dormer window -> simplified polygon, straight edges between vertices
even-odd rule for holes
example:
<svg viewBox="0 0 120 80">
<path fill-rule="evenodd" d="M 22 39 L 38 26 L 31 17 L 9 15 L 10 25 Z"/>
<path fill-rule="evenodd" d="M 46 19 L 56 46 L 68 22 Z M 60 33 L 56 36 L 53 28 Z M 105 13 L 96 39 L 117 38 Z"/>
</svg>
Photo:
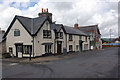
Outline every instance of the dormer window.
<svg viewBox="0 0 120 80">
<path fill-rule="evenodd" d="M 20 36 L 20 30 L 19 29 L 15 29 L 14 32 L 14 36 Z"/>
<path fill-rule="evenodd" d="M 63 39 L 63 32 L 57 32 L 56 34 L 56 38 L 59 39 Z"/>
</svg>

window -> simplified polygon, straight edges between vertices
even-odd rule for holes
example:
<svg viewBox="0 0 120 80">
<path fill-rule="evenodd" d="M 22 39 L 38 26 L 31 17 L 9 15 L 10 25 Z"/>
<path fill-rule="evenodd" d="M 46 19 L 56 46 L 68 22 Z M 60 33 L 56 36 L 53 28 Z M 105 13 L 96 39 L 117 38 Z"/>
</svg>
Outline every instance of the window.
<svg viewBox="0 0 120 80">
<path fill-rule="evenodd" d="M 45 53 L 51 53 L 51 45 L 45 45 Z"/>
<path fill-rule="evenodd" d="M 49 30 L 43 30 L 43 38 L 51 38 L 51 31 Z"/>
<path fill-rule="evenodd" d="M 59 39 L 63 39 L 63 32 L 57 32 L 56 34 L 56 38 Z"/>
<path fill-rule="evenodd" d="M 79 40 L 82 40 L 82 36 L 79 36 Z"/>
<path fill-rule="evenodd" d="M 63 32 L 60 32 L 60 39 L 63 39 Z"/>
<path fill-rule="evenodd" d="M 24 49 L 23 52 L 24 54 L 28 54 L 32 53 L 32 45 L 24 45 L 23 48 Z"/>
<path fill-rule="evenodd" d="M 69 51 L 73 51 L 73 49 L 72 45 L 69 45 Z"/>
<path fill-rule="evenodd" d="M 73 39 L 71 34 L 69 34 L 69 41 L 72 41 Z"/>
<path fill-rule="evenodd" d="M 20 30 L 19 29 L 15 29 L 14 34 L 14 36 L 20 36 Z"/>
</svg>

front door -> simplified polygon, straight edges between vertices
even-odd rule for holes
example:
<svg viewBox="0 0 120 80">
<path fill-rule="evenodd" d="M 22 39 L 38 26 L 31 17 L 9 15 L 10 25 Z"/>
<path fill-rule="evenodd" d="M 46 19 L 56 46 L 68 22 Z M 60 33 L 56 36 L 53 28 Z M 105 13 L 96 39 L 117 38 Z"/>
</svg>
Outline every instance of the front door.
<svg viewBox="0 0 120 80">
<path fill-rule="evenodd" d="M 57 52 L 59 56 L 61 53 L 62 46 L 62 42 L 60 41 L 58 41 L 57 44 Z"/>
<path fill-rule="evenodd" d="M 81 53 L 82 51 L 82 41 L 80 39 L 79 43 L 79 47 Z"/>
<path fill-rule="evenodd" d="M 23 54 L 23 45 L 21 44 L 17 44 L 16 47 L 16 57 L 22 58 Z"/>
</svg>

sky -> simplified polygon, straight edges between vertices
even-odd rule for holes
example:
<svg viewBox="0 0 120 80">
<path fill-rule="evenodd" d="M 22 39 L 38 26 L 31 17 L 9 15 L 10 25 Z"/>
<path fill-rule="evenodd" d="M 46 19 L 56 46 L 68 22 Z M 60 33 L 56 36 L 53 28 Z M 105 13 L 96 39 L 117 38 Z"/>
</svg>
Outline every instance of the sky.
<svg viewBox="0 0 120 80">
<path fill-rule="evenodd" d="M 118 37 L 118 4 L 118 0 L 0 0 L 0 25 L 1 29 L 6 30 L 9 26 L 11 22 L 15 16 L 15 15 L 26 16 L 24 17 L 29 17 L 33 18 L 38 17 L 38 13 L 42 12 L 42 8 L 46 9 L 47 7 L 48 9 L 48 11 L 53 14 L 53 21 L 56 21 L 56 23 L 61 24 L 67 25 L 73 27 L 76 22 L 77 24 L 78 22 L 79 26 L 86 26 L 91 25 L 98 24 L 99 30 L 100 28 L 101 37 L 104 38 L 109 38 L 110 36 L 110 28 L 111 30 L 111 37 L 114 38 Z"/>
</svg>

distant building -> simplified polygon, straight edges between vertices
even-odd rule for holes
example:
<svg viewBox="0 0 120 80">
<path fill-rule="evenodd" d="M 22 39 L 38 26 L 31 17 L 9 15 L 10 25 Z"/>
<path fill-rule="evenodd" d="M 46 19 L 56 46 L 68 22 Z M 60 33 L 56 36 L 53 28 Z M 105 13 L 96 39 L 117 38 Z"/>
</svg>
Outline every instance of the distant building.
<svg viewBox="0 0 120 80">
<path fill-rule="evenodd" d="M 89 35 L 90 35 L 90 48 L 93 49 L 97 49 L 95 48 L 99 49 L 102 48 L 102 43 L 101 36 L 98 26 L 98 24 L 96 25 L 82 26 L 81 25 L 78 29 L 84 32 Z"/>
</svg>

